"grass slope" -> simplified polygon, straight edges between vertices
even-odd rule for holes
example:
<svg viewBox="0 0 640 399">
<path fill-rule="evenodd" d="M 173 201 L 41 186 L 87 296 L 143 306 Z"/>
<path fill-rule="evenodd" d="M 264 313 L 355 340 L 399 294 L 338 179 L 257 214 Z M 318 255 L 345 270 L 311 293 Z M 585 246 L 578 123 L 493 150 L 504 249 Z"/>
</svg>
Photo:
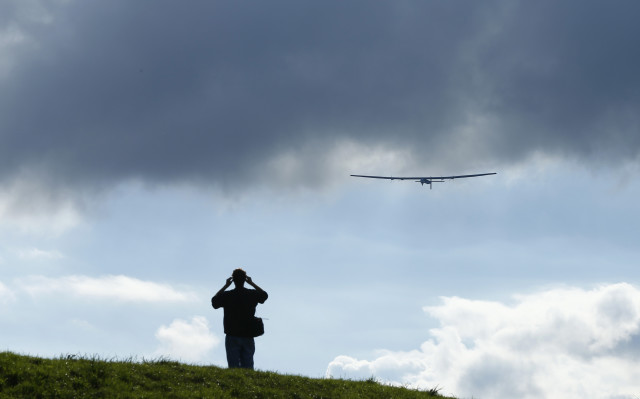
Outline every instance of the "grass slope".
<svg viewBox="0 0 640 399">
<path fill-rule="evenodd" d="M 248 398 L 301 398 L 317 399 L 324 398 L 382 398 L 411 399 L 444 398 L 435 392 L 420 391 L 378 384 L 372 380 L 362 381 L 331 379 L 313 379 L 304 377 L 282 375 L 270 372 L 230 369 L 208 366 L 194 366 L 166 360 L 140 362 L 128 361 L 108 361 L 70 356 L 53 359 L 47 359 L 0 352 L 0 398 Z"/>
</svg>

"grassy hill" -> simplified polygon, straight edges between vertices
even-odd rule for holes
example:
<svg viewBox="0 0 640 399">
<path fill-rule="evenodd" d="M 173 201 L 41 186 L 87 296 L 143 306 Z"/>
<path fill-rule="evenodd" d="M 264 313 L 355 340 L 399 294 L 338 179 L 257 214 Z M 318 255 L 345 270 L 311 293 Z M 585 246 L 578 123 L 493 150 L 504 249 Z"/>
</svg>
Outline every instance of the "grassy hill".
<svg viewBox="0 0 640 399">
<path fill-rule="evenodd" d="M 332 379 L 314 379 L 297 376 L 282 375 L 270 372 L 225 369 L 211 366 L 194 366 L 166 360 L 138 362 L 130 361 L 108 361 L 70 356 L 53 359 L 46 359 L 1 352 L 0 357 L 0 398 L 245 398 L 249 399 L 296 398 L 318 399 L 323 398 L 382 398 L 411 399 L 444 398 L 433 391 L 428 392 L 381 385 L 372 380 L 359 381 Z"/>
</svg>

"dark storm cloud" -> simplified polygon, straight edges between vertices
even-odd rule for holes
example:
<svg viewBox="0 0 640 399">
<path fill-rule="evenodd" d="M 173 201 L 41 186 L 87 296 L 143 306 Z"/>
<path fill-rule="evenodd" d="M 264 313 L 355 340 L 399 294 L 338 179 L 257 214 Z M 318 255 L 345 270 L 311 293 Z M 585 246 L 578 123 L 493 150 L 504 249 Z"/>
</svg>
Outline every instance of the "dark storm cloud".
<svg viewBox="0 0 640 399">
<path fill-rule="evenodd" d="M 322 167 L 326 151 L 343 139 L 374 145 L 415 148 L 417 158 L 437 155 L 454 160 L 460 156 L 455 145 L 457 135 L 464 126 L 468 138 L 485 143 L 477 158 L 490 163 L 508 162 L 541 151 L 608 163 L 636 158 L 640 147 L 638 108 L 640 97 L 639 59 L 640 29 L 636 21 L 640 6 L 637 2 L 546 1 L 534 2 L 354 1 L 192 2 L 115 0 L 106 2 L 42 2 L 37 17 L 14 1 L 7 9 L 0 32 L 20 31 L 26 39 L 18 45 L 0 47 L 11 61 L 0 81 L 0 178 L 5 180 L 27 170 L 54 182 L 103 185 L 135 177 L 154 182 L 197 181 L 226 184 L 236 178 L 246 178 L 281 153 L 305 153 L 310 169 Z M 477 118 L 491 121 L 488 125 L 474 127 Z"/>
</svg>

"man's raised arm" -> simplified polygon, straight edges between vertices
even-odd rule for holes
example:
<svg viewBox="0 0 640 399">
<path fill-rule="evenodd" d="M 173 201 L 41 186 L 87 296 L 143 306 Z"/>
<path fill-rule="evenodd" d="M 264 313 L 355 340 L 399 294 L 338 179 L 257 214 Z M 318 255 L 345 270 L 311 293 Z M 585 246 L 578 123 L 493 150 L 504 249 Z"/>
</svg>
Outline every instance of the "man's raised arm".
<svg viewBox="0 0 640 399">
<path fill-rule="evenodd" d="M 252 281 L 251 277 L 247 276 L 246 278 L 246 282 L 250 285 L 256 290 L 257 294 L 257 299 L 259 303 L 263 303 L 267 300 L 268 296 L 267 292 L 265 291 L 260 287 Z"/>
<path fill-rule="evenodd" d="M 222 306 L 222 303 L 220 303 L 220 294 L 222 294 L 231 284 L 234 278 L 230 277 L 226 280 L 226 281 L 224 286 L 214 295 L 211 300 L 212 306 L 213 308 L 217 309 Z"/>
<path fill-rule="evenodd" d="M 246 282 L 257 290 L 262 292 L 266 292 L 265 291 L 252 281 L 251 277 L 247 276 L 246 278 Z"/>
</svg>

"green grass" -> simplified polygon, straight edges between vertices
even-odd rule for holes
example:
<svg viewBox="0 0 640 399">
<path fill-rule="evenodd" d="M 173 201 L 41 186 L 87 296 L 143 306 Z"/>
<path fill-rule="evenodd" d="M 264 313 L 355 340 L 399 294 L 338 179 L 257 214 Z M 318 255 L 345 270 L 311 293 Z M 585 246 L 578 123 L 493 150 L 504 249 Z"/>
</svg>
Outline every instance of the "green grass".
<svg viewBox="0 0 640 399">
<path fill-rule="evenodd" d="M 293 398 L 297 399 L 344 398 L 384 398 L 409 399 L 444 398 L 435 391 L 421 391 L 379 384 L 373 378 L 363 381 L 332 379 L 315 379 L 298 376 L 285 375 L 269 372 L 222 368 L 211 366 L 194 366 L 166 360 L 146 361 L 110 361 L 72 356 L 50 359 L 19 355 L 8 352 L 0 352 L 0 398 L 243 398 L 252 399 Z"/>
</svg>

